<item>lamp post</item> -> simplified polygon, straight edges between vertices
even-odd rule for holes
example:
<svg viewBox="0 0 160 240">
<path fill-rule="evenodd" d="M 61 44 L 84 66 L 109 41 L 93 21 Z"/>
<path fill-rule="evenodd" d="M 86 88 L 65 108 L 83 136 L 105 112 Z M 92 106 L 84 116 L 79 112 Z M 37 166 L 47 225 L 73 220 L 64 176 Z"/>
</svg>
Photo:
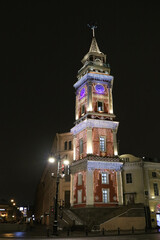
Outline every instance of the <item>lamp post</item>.
<svg viewBox="0 0 160 240">
<path fill-rule="evenodd" d="M 57 158 L 50 157 L 49 160 L 50 163 L 54 163 L 57 159 L 57 169 L 56 184 L 56 188 L 55 203 L 55 212 L 54 216 L 53 231 L 53 235 L 58 235 L 58 199 L 59 187 L 60 171 L 59 173 L 60 167 L 60 162 L 63 158 L 60 157 L 60 153 L 57 157 Z M 63 163 L 66 165 L 69 165 L 69 162 L 66 158 Z"/>
</svg>

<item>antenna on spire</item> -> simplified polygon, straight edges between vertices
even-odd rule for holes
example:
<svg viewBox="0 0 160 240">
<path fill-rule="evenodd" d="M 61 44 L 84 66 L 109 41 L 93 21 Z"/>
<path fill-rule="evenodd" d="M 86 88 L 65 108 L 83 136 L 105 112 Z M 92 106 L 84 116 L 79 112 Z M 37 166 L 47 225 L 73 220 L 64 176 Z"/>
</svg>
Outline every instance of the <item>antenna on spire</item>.
<svg viewBox="0 0 160 240">
<path fill-rule="evenodd" d="M 87 24 L 88 27 L 92 29 L 93 37 L 95 37 L 95 30 L 97 27 L 97 25 L 95 24 Z"/>
</svg>

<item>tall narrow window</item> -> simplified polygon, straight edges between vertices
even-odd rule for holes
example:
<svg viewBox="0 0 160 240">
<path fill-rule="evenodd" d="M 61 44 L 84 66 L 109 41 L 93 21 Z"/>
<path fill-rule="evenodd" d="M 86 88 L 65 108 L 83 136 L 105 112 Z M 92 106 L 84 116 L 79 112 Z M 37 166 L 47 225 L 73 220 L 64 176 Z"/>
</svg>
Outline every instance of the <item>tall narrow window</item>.
<svg viewBox="0 0 160 240">
<path fill-rule="evenodd" d="M 98 101 L 97 104 L 97 110 L 100 111 L 104 111 L 104 105 L 103 101 Z"/>
<path fill-rule="evenodd" d="M 69 141 L 69 150 L 73 149 L 72 148 L 72 141 Z"/>
<path fill-rule="evenodd" d="M 82 203 L 82 190 L 78 190 L 78 203 Z"/>
<path fill-rule="evenodd" d="M 154 190 L 154 194 L 155 196 L 159 196 L 159 192 L 158 185 L 157 183 L 153 183 Z"/>
<path fill-rule="evenodd" d="M 106 150 L 106 138 L 101 136 L 100 139 L 100 150 L 101 152 L 105 152 Z"/>
<path fill-rule="evenodd" d="M 64 144 L 64 150 L 67 150 L 67 141 L 65 141 Z"/>
<path fill-rule="evenodd" d="M 82 174 L 80 172 L 78 175 L 78 186 L 82 185 Z"/>
<path fill-rule="evenodd" d="M 104 172 L 101 174 L 102 180 L 102 184 L 108 184 L 109 182 L 108 173 Z"/>
<path fill-rule="evenodd" d="M 83 152 L 83 141 L 82 137 L 79 141 L 80 149 L 79 150 L 81 155 Z"/>
<path fill-rule="evenodd" d="M 102 198 L 104 203 L 108 203 L 109 201 L 109 194 L 107 193 L 109 193 L 108 189 L 102 189 Z"/>
<path fill-rule="evenodd" d="M 131 173 L 127 173 L 126 176 L 126 183 L 132 183 L 132 174 Z"/>
<path fill-rule="evenodd" d="M 85 113 L 85 107 L 84 103 L 81 107 L 81 115 L 84 115 Z"/>
</svg>

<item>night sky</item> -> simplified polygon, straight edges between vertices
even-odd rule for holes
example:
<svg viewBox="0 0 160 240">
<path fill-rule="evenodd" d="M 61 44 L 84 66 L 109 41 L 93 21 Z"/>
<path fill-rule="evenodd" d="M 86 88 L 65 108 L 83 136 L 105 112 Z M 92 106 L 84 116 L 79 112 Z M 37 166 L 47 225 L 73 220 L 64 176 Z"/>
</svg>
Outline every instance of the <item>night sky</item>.
<svg viewBox="0 0 160 240">
<path fill-rule="evenodd" d="M 159 137 L 160 133 L 159 120 L 160 54 L 160 29 L 159 8 L 155 1 L 123 1 L 119 0 L 103 1 L 75 1 L 72 5 L 70 1 L 15 1 L 2 0 L 0 4 L 1 28 L 1 55 L 1 91 L 0 156 L 1 160 L 0 171 L 0 198 L 10 199 L 14 197 L 18 205 L 30 204 L 34 203 L 35 190 L 48 157 L 56 132 L 68 132 L 74 126 L 75 92 L 73 86 L 77 79 L 77 72 L 82 67 L 81 60 L 88 51 L 92 40 L 92 33 L 87 24 L 93 22 L 97 22 L 96 37 L 100 50 L 107 55 L 107 61 L 111 67 L 111 73 L 114 77 L 113 95 L 115 119 L 120 122 L 118 135 L 120 154 L 129 153 L 139 156 L 160 157 Z"/>
</svg>

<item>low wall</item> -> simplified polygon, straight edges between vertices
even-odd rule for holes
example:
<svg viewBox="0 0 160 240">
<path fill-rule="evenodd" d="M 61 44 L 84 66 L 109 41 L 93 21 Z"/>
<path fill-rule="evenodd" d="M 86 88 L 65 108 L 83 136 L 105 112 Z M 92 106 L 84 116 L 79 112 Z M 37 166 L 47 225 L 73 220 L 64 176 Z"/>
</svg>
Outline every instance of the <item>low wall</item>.
<svg viewBox="0 0 160 240">
<path fill-rule="evenodd" d="M 145 229 L 145 217 L 117 217 L 100 224 L 100 228 L 101 230 L 103 229 L 107 231 L 116 230 L 119 228 L 122 230 L 131 230 L 132 228 L 133 227 L 138 230 L 139 229 Z"/>
</svg>

